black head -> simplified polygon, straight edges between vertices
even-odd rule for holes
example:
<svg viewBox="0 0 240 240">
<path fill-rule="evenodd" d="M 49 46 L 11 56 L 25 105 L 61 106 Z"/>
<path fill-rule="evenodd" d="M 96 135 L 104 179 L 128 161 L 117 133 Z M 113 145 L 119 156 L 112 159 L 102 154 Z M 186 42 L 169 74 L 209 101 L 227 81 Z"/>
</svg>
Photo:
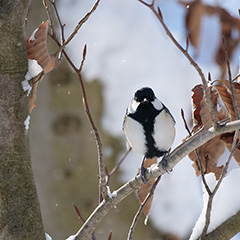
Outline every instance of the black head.
<svg viewBox="0 0 240 240">
<path fill-rule="evenodd" d="M 155 95 L 152 89 L 148 87 L 144 87 L 140 89 L 135 92 L 134 96 L 134 100 L 137 102 L 142 102 L 146 101 L 151 102 L 155 100 L 153 99 L 156 99 Z"/>
</svg>

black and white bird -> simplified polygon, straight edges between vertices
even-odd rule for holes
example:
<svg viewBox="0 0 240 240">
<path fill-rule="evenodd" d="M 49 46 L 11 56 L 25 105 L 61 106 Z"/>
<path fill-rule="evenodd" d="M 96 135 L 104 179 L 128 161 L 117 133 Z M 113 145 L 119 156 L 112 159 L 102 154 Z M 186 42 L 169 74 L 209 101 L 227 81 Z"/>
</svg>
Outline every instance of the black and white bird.
<svg viewBox="0 0 240 240">
<path fill-rule="evenodd" d="M 166 155 L 171 147 L 175 137 L 175 121 L 173 117 L 167 107 L 158 99 L 156 97 L 152 89 L 148 87 L 143 87 L 135 92 L 134 97 L 127 109 L 123 124 L 123 130 L 126 136 L 127 141 L 134 151 L 144 156 L 141 168 L 141 177 L 146 184 L 145 173 L 146 170 L 143 165 L 145 158 L 161 157 Z"/>
</svg>

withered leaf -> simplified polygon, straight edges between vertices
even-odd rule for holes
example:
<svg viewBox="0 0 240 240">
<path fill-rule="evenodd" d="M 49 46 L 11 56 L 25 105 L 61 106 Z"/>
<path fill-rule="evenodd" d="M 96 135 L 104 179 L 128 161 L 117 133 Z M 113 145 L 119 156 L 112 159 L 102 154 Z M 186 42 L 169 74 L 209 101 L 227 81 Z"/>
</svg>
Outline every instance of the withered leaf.
<svg viewBox="0 0 240 240">
<path fill-rule="evenodd" d="M 202 122 L 200 114 L 201 109 L 201 105 L 200 105 L 203 98 L 203 94 L 204 94 L 202 85 L 200 84 L 198 85 L 196 85 L 192 90 L 193 93 L 192 98 L 192 109 L 193 117 L 194 129 L 196 129 L 202 125 Z"/>
<path fill-rule="evenodd" d="M 155 180 L 150 180 L 148 183 L 152 185 L 144 184 L 138 189 L 138 192 L 137 192 L 140 203 L 141 204 L 143 202 L 150 191 Z M 147 218 L 148 214 L 149 215 L 152 203 L 153 197 L 153 195 L 152 195 L 146 204 L 143 209 L 143 212 Z M 146 159 L 144 162 L 144 167 L 149 168 L 152 164 L 157 163 L 157 157 L 150 159 Z"/>
<path fill-rule="evenodd" d="M 40 24 L 40 25 L 27 39 L 26 41 L 27 45 L 28 58 L 32 60 L 36 60 L 38 64 L 42 67 L 43 71 L 43 72 L 39 74 L 32 79 L 32 88 L 29 107 L 30 113 L 32 110 L 36 105 L 35 105 L 37 86 L 39 81 L 43 78 L 44 74 L 49 72 L 58 66 L 58 64 L 57 60 L 55 56 L 48 53 L 47 46 L 47 35 L 49 20 L 48 20 Z"/>
<path fill-rule="evenodd" d="M 224 141 L 225 144 L 229 151 L 230 153 L 232 149 L 233 140 L 234 136 L 234 132 L 231 133 L 226 133 L 221 135 L 221 140 Z M 240 146 L 238 146 L 238 148 L 234 151 L 233 156 L 237 163 L 240 165 Z M 238 134 L 238 141 L 239 143 L 240 136 L 239 136 L 240 134 Z"/>
<path fill-rule="evenodd" d="M 195 47 L 196 51 L 196 55 L 198 54 L 200 42 L 201 24 L 203 16 L 208 16 L 215 15 L 219 17 L 220 21 L 219 20 L 221 32 L 219 39 L 219 46 L 217 50 L 215 55 L 215 59 L 216 63 L 220 66 L 221 70 L 221 78 L 224 78 L 227 68 L 225 53 L 225 49 L 222 43 L 222 36 L 224 36 L 226 48 L 230 60 L 235 50 L 238 46 L 240 42 L 240 19 L 233 16 L 223 8 L 216 6 L 212 6 L 204 4 L 200 0 L 196 0 L 191 2 L 179 1 L 180 4 L 187 6 L 187 10 L 185 18 L 185 24 L 191 44 Z"/>
<path fill-rule="evenodd" d="M 220 176 L 221 176 L 223 168 L 223 166 L 217 166 L 218 161 L 220 157 L 224 152 L 225 148 L 225 144 L 221 141 L 220 136 L 217 136 L 200 147 L 199 146 L 198 150 L 203 167 L 204 173 L 206 173 L 213 172 L 218 180 Z M 197 177 L 201 174 L 199 165 L 196 153 L 194 151 L 189 154 L 189 158 L 193 161 L 193 166 L 195 169 Z"/>
<path fill-rule="evenodd" d="M 36 60 L 38 63 L 43 69 L 44 73 L 48 73 L 49 72 L 58 66 L 58 64 L 57 60 L 55 56 L 48 53 L 47 44 L 47 35 L 49 20 L 45 21 L 46 22 L 41 23 L 39 27 L 27 38 L 27 44 L 28 58 Z"/>
<path fill-rule="evenodd" d="M 218 80 L 214 86 L 218 92 L 229 114 L 230 118 L 230 120 L 236 120 L 236 116 L 233 104 L 230 90 L 229 81 L 225 80 Z M 233 91 L 235 99 L 235 101 L 239 114 L 240 112 L 240 84 L 236 82 L 234 82 L 233 85 Z"/>
<path fill-rule="evenodd" d="M 188 6 L 186 15 L 185 19 L 185 23 L 188 34 L 189 39 L 192 45 L 196 48 L 199 46 L 199 42 L 201 25 L 201 20 L 204 13 L 204 5 L 199 1 L 187 2 L 189 3 L 182 1 L 178 1 L 183 5 Z"/>
</svg>

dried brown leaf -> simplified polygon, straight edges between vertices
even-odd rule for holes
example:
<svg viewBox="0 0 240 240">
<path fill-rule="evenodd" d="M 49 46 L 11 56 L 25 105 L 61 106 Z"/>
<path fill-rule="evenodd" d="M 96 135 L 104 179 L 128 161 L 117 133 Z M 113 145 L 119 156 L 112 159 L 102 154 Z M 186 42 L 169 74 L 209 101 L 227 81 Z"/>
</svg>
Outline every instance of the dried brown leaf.
<svg viewBox="0 0 240 240">
<path fill-rule="evenodd" d="M 229 114 L 230 118 L 230 120 L 236 120 L 236 115 L 235 113 L 233 104 L 230 90 L 229 81 L 225 80 L 218 80 L 216 84 L 214 86 L 218 92 Z M 236 82 L 234 82 L 233 85 L 233 90 L 236 104 L 239 114 L 240 112 L 240 84 Z"/>
<path fill-rule="evenodd" d="M 201 27 L 201 20 L 204 14 L 204 6 L 199 0 L 188 3 L 187 13 L 186 15 L 185 22 L 186 28 L 188 32 L 189 39 L 192 45 L 196 48 L 198 48 L 199 44 L 200 33 Z"/>
<path fill-rule="evenodd" d="M 194 129 L 198 129 L 201 125 L 202 127 L 202 122 L 200 114 L 201 109 L 201 105 L 200 105 L 203 98 L 203 94 L 204 94 L 202 85 L 200 84 L 198 85 L 196 85 L 192 90 L 193 93 L 192 98 L 192 107 L 193 119 Z"/>
<path fill-rule="evenodd" d="M 49 22 L 49 19 L 41 24 L 40 25 L 27 39 L 27 44 L 28 58 L 31 59 L 36 60 L 38 63 L 43 69 L 44 73 L 48 73 L 49 72 L 58 66 L 58 64 L 57 60 L 55 56 L 48 53 L 47 44 L 47 34 Z"/>
<path fill-rule="evenodd" d="M 225 43 L 229 59 L 231 59 L 232 56 L 235 50 L 238 46 L 240 41 L 240 21 L 239 19 L 234 17 L 224 9 L 219 7 L 216 7 L 216 14 L 220 17 L 221 36 L 224 36 Z M 222 41 L 220 41 L 218 50 L 217 51 L 215 56 L 215 60 L 216 62 L 221 68 L 222 74 L 221 72 L 221 77 L 224 78 L 227 68 L 225 52 L 224 44 L 223 46 Z"/>
<path fill-rule="evenodd" d="M 35 103 L 36 97 L 36 95 L 38 83 L 43 77 L 44 76 L 43 73 L 43 72 L 39 74 L 33 79 L 33 82 L 31 94 L 29 105 L 29 112 L 31 113 L 34 107 L 36 107 Z"/>
<path fill-rule="evenodd" d="M 205 96 L 204 96 L 200 103 L 200 116 L 203 124 L 206 129 L 208 129 L 212 126 L 212 122 L 211 113 L 207 103 L 206 104 Z"/>
<path fill-rule="evenodd" d="M 144 201 L 146 197 L 149 193 L 151 189 L 153 184 L 154 184 L 155 180 L 149 180 L 149 184 L 151 184 L 152 185 L 144 184 L 138 189 L 138 197 L 141 205 L 143 201 Z M 143 213 L 147 216 L 149 215 L 152 203 L 153 198 L 153 194 L 149 199 L 147 203 L 146 204 L 143 209 Z M 156 157 L 151 159 L 146 159 L 144 162 L 144 167 L 148 168 L 149 167 L 153 164 L 158 162 Z"/>
<path fill-rule="evenodd" d="M 221 176 L 223 168 L 223 166 L 217 166 L 218 161 L 220 157 L 224 152 L 225 148 L 225 144 L 221 141 L 220 136 L 217 136 L 200 147 L 198 149 L 199 154 L 202 162 L 204 173 L 206 173 L 213 172 L 218 180 L 220 176 Z M 193 166 L 195 169 L 197 177 L 201 174 L 199 165 L 196 153 L 194 151 L 189 154 L 189 158 L 193 161 Z"/>
<path fill-rule="evenodd" d="M 221 135 L 221 139 L 225 144 L 229 151 L 230 153 L 232 149 L 232 145 L 234 136 L 234 132 L 230 133 L 226 133 Z M 234 151 L 233 156 L 237 163 L 240 165 L 240 146 Z M 238 139 L 237 143 L 238 143 L 240 138 L 240 134 L 239 132 Z"/>
</svg>

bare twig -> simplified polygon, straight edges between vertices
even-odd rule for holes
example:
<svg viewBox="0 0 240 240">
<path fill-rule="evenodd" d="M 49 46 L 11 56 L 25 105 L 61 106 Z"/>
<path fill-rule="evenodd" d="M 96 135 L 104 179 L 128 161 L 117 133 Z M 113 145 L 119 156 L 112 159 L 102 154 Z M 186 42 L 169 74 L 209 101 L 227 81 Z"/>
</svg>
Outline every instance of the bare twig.
<svg viewBox="0 0 240 240">
<path fill-rule="evenodd" d="M 119 168 L 123 161 L 125 160 L 129 153 L 132 149 L 131 146 L 127 151 L 122 158 L 111 171 L 111 172 L 107 174 L 108 179 L 107 182 L 108 182 L 110 177 L 116 173 L 116 172 Z"/>
<path fill-rule="evenodd" d="M 60 26 L 61 32 L 60 30 L 61 34 L 61 44 L 62 46 L 65 40 L 64 34 L 64 30 L 65 24 L 62 24 L 58 11 L 56 5 L 55 1 L 50 1 L 53 7 L 57 18 L 58 24 Z"/>
<path fill-rule="evenodd" d="M 152 4 L 148 4 L 145 2 L 141 0 L 137 0 L 140 2 L 149 8 L 151 8 L 150 9 L 158 19 L 162 25 L 166 32 L 166 33 L 175 45 L 185 56 L 189 61 L 191 65 L 195 68 L 200 77 L 202 81 L 204 92 L 206 99 L 206 101 L 210 109 L 211 115 L 212 120 L 215 131 L 218 127 L 218 123 L 217 125 L 218 119 L 216 111 L 216 110 L 213 104 L 210 90 L 209 90 L 207 82 L 205 77 L 200 67 L 199 66 L 188 53 L 187 49 L 185 50 L 178 42 L 174 37 L 164 22 L 162 16 L 161 12 L 159 7 L 158 6 L 158 11 L 155 10 L 154 5 L 154 1 L 152 1 Z"/>
<path fill-rule="evenodd" d="M 80 212 L 77 206 L 73 203 L 73 206 L 76 213 L 79 219 L 84 223 L 85 221 L 86 220 L 82 217 Z"/>
<path fill-rule="evenodd" d="M 161 178 L 161 176 L 159 176 L 154 183 L 151 188 L 150 191 L 144 200 L 141 204 L 135 216 L 134 217 L 133 221 L 130 227 L 127 240 L 131 240 L 132 238 L 135 227 L 139 219 L 144 207 L 149 200 L 152 196 L 153 195 L 157 185 L 159 182 Z"/>
<path fill-rule="evenodd" d="M 192 135 L 190 130 L 189 129 L 186 119 L 185 118 L 184 111 L 181 107 L 181 115 L 184 122 L 185 129 L 186 129 L 189 135 L 189 137 Z"/>
<path fill-rule="evenodd" d="M 199 154 L 199 153 L 198 149 L 195 149 L 195 151 L 198 161 L 200 168 L 200 170 L 204 186 L 205 186 L 206 190 L 207 191 L 210 196 L 212 193 L 206 181 L 205 177 L 205 173 L 203 169 L 202 160 Z"/>
<path fill-rule="evenodd" d="M 83 53 L 83 57 L 79 69 L 74 68 L 78 76 L 82 92 L 83 98 L 83 103 L 84 109 L 88 119 L 94 135 L 97 147 L 98 156 L 99 176 L 99 190 L 100 188 L 99 194 L 100 198 L 99 199 L 100 203 L 102 201 L 102 197 L 106 199 L 107 193 L 106 183 L 105 174 L 105 169 L 103 159 L 102 143 L 101 142 L 100 136 L 91 114 L 88 102 L 85 88 L 81 74 L 81 71 L 85 60 L 86 54 L 86 44 L 84 47 Z M 66 57 L 66 53 L 64 51 L 64 53 Z"/>
<path fill-rule="evenodd" d="M 93 6 L 89 12 L 80 20 L 75 28 L 71 34 L 68 38 L 60 47 L 57 52 L 61 52 L 65 47 L 74 37 L 78 32 L 79 30 L 82 26 L 89 18 L 95 11 L 97 8 L 100 2 L 100 0 L 96 0 L 95 4 Z"/>
<path fill-rule="evenodd" d="M 200 157 L 198 149 L 195 149 L 195 151 L 198 161 L 200 168 L 200 170 L 203 182 L 206 189 L 209 195 L 211 194 L 211 191 L 208 185 L 207 184 L 205 177 L 205 175 L 202 164 L 202 161 Z M 184 122 L 185 127 L 190 137 L 192 134 L 189 129 L 186 121 L 185 118 L 183 109 L 181 109 L 181 115 Z"/>
<path fill-rule="evenodd" d="M 229 82 L 231 94 L 232 102 L 233 105 L 236 118 L 237 119 L 239 119 L 239 114 L 238 109 L 236 103 L 234 91 L 233 86 L 232 77 L 230 65 L 228 53 L 226 44 L 224 36 L 223 37 L 223 44 L 225 52 L 225 57 L 228 69 Z"/>
</svg>

